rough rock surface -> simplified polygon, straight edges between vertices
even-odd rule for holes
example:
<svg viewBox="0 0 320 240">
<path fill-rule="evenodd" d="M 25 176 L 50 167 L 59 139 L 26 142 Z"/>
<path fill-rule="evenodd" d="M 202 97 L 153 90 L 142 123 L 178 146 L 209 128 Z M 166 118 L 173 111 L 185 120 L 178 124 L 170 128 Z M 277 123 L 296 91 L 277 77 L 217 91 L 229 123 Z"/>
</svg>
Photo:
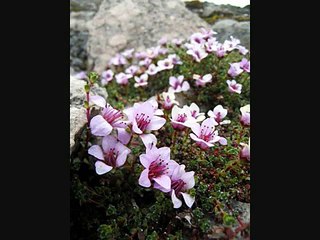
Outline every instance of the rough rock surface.
<svg viewBox="0 0 320 240">
<path fill-rule="evenodd" d="M 88 53 L 88 57 L 94 66 L 94 70 L 101 72 L 104 68 L 110 58 L 117 52 L 130 48 L 134 48 L 140 50 L 150 47 L 155 46 L 160 38 L 165 36 L 169 39 L 180 37 L 186 38 L 192 33 L 202 27 L 210 28 L 210 26 L 198 16 L 187 9 L 182 1 L 178 0 L 168 0 L 164 1 L 158 0 L 104 0 L 101 4 L 99 9 L 95 16 L 88 24 L 89 33 L 87 45 Z"/>
<path fill-rule="evenodd" d="M 250 23 L 249 21 L 239 22 L 235 20 L 227 19 L 222 19 L 224 20 L 220 20 L 213 25 L 212 27 L 214 31 L 218 32 L 217 37 L 218 41 L 223 41 L 227 39 L 231 36 L 238 38 L 241 42 L 241 45 L 243 45 L 248 48 L 250 48 Z"/>
<path fill-rule="evenodd" d="M 84 107 L 83 106 L 85 99 L 85 94 L 84 87 L 86 83 L 84 80 L 80 80 L 75 78 L 72 76 L 70 76 L 70 153 L 71 153 L 75 145 L 76 141 L 76 137 L 80 130 L 83 128 L 87 121 L 86 116 L 86 111 Z M 95 95 L 99 95 L 104 97 L 107 98 L 107 93 L 105 89 L 96 85 L 92 88 L 92 94 Z"/>
<path fill-rule="evenodd" d="M 84 0 L 71 0 L 70 3 L 70 66 L 73 67 L 76 72 L 83 70 L 87 70 L 88 66 L 87 61 L 87 45 L 88 35 L 87 22 L 94 17 L 95 14 L 99 7 L 102 0 L 94 0 L 90 1 Z"/>
</svg>

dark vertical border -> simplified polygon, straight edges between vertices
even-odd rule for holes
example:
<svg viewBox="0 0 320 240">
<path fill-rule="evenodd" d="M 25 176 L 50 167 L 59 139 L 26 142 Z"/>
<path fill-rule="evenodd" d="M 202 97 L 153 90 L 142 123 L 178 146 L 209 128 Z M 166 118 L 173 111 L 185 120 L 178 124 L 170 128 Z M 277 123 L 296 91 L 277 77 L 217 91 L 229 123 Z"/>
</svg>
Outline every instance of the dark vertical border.
<svg viewBox="0 0 320 240">
<path fill-rule="evenodd" d="M 5 121 L 1 125 L 1 186 L 1 239 L 69 239 L 69 96 L 69 1 L 21 1 L 19 2 L 7 2 L 1 6 L 1 25 L 2 59 L 4 64 L 1 68 L 2 75 L 1 80 L 1 119 Z"/>
<path fill-rule="evenodd" d="M 251 141 L 252 145 L 251 175 L 252 188 L 251 223 L 252 239 L 312 239 L 318 237 L 317 226 L 319 211 L 318 182 L 318 168 L 314 166 L 320 159 L 318 154 L 319 142 L 317 138 L 319 130 L 317 113 L 320 109 L 317 103 L 319 94 L 317 88 L 313 86 L 315 75 L 319 68 L 319 49 L 312 47 L 314 29 L 319 29 L 314 20 L 319 15 L 318 8 L 307 1 L 290 2 L 278 1 L 251 1 L 251 50 L 252 76 L 251 87 L 252 137 Z"/>
</svg>

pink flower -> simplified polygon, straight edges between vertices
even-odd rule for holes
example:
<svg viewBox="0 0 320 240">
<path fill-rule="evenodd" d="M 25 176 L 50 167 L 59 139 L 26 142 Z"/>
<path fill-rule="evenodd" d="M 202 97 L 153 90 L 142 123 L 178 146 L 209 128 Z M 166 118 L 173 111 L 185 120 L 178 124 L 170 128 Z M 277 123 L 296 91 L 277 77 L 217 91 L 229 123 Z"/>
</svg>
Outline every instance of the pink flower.
<svg viewBox="0 0 320 240">
<path fill-rule="evenodd" d="M 200 113 L 200 109 L 197 104 L 193 103 L 192 102 L 190 106 L 186 106 L 189 111 L 190 111 L 191 117 L 195 119 L 196 122 L 200 122 L 204 120 L 205 119 L 205 115 L 204 113 Z"/>
<path fill-rule="evenodd" d="M 185 76 L 181 75 L 177 77 L 171 76 L 169 79 L 169 83 L 171 87 L 169 87 L 169 91 L 175 92 L 188 91 L 190 88 L 190 86 L 188 82 L 187 81 L 183 81 L 184 77 Z"/>
<path fill-rule="evenodd" d="M 232 78 L 233 76 L 233 78 L 237 76 L 243 72 L 243 69 L 241 69 L 240 64 L 241 63 L 232 63 L 231 62 L 230 67 L 228 71 L 228 73 Z"/>
<path fill-rule="evenodd" d="M 106 85 L 111 81 L 112 81 L 114 74 L 112 70 L 110 69 L 106 71 L 104 71 L 102 72 L 102 76 L 101 83 L 102 85 Z"/>
<path fill-rule="evenodd" d="M 135 75 L 139 69 L 139 67 L 135 65 L 132 65 L 126 69 L 125 72 L 126 73 L 131 75 Z"/>
<path fill-rule="evenodd" d="M 148 57 L 148 54 L 144 51 L 140 52 L 136 52 L 135 54 L 135 58 L 137 58 L 139 60 L 144 59 Z"/>
<path fill-rule="evenodd" d="M 147 86 L 148 82 L 147 83 L 148 78 L 148 74 L 145 73 L 143 74 L 139 77 L 135 76 L 134 78 L 136 82 L 134 85 L 135 88 L 140 87 L 142 87 Z"/>
<path fill-rule="evenodd" d="M 154 147 L 146 149 L 146 154 L 140 154 L 140 162 L 145 168 L 142 172 L 139 179 L 139 185 L 146 187 L 151 187 L 152 183 L 156 183 L 162 187 L 166 191 L 170 191 L 171 187 L 171 178 L 167 175 L 171 175 L 173 170 L 177 163 L 170 159 L 170 148 L 166 147 L 159 148 Z"/>
<path fill-rule="evenodd" d="M 142 66 L 146 66 L 147 67 L 152 63 L 152 59 L 150 58 L 145 58 L 144 60 L 140 61 L 139 60 L 139 65 Z"/>
<path fill-rule="evenodd" d="M 181 61 L 179 56 L 175 54 L 170 54 L 169 56 L 168 54 L 168 59 L 171 60 L 174 65 L 181 65 L 182 63 L 182 61 Z"/>
<path fill-rule="evenodd" d="M 219 44 L 217 40 L 216 42 L 216 38 L 209 38 L 205 44 L 206 50 L 206 51 L 210 53 L 217 50 L 218 44 Z"/>
<path fill-rule="evenodd" d="M 128 49 L 122 52 L 121 55 L 128 59 L 131 59 L 133 57 L 133 53 L 135 49 L 133 47 L 132 49 Z"/>
<path fill-rule="evenodd" d="M 202 33 L 196 32 L 198 33 L 193 33 L 190 37 L 190 42 L 191 44 L 200 45 L 205 43 L 204 35 Z"/>
<path fill-rule="evenodd" d="M 234 93 L 236 93 L 241 94 L 242 86 L 243 85 L 239 84 L 234 80 L 230 81 L 231 80 L 227 80 L 228 88 L 229 92 Z"/>
<path fill-rule="evenodd" d="M 127 62 L 126 58 L 120 54 L 118 53 L 117 55 L 112 58 L 111 59 L 109 63 L 110 65 L 114 65 L 116 66 L 121 65 L 125 65 Z"/>
<path fill-rule="evenodd" d="M 248 50 L 243 46 L 239 45 L 235 48 L 239 50 L 239 52 L 243 55 L 245 55 L 250 51 Z"/>
<path fill-rule="evenodd" d="M 240 142 L 241 147 L 242 145 L 243 147 L 240 152 L 240 157 L 244 159 L 246 159 L 250 161 L 250 137 L 248 143 L 249 144 L 241 143 Z"/>
<path fill-rule="evenodd" d="M 163 102 L 162 107 L 167 110 L 173 109 L 172 108 L 174 104 L 179 105 L 179 103 L 175 100 L 175 96 L 174 92 L 170 91 L 166 92 L 163 92 L 162 95 L 164 101 Z"/>
<path fill-rule="evenodd" d="M 199 62 L 203 59 L 208 56 L 208 54 L 205 50 L 205 49 L 198 45 L 193 45 L 186 53 L 192 56 L 195 61 L 198 62 Z"/>
<path fill-rule="evenodd" d="M 174 66 L 171 60 L 167 58 L 166 59 L 160 60 L 157 62 L 158 68 L 158 72 L 163 70 L 172 69 Z"/>
<path fill-rule="evenodd" d="M 224 45 L 220 44 L 222 43 L 217 43 L 217 44 L 212 46 L 213 51 L 214 51 L 217 56 L 217 57 L 221 58 L 225 56 L 227 53 L 226 49 L 225 49 Z"/>
<path fill-rule="evenodd" d="M 115 75 L 116 81 L 118 84 L 123 85 L 127 85 L 128 83 L 128 79 L 132 78 L 133 76 L 130 74 L 126 74 L 122 72 L 120 73 Z"/>
<path fill-rule="evenodd" d="M 211 74 L 207 74 L 203 76 L 202 76 L 195 74 L 193 75 L 193 79 L 197 80 L 196 81 L 196 86 L 205 86 L 206 83 L 208 83 L 212 82 L 212 76 Z"/>
<path fill-rule="evenodd" d="M 223 44 L 226 50 L 229 52 L 237 48 L 237 47 L 240 43 L 240 40 L 231 36 L 230 39 L 232 40 L 225 40 L 224 44 Z"/>
<path fill-rule="evenodd" d="M 172 43 L 178 47 L 182 45 L 183 39 L 174 38 L 173 40 L 172 38 Z"/>
<path fill-rule="evenodd" d="M 90 96 L 90 103 L 92 103 L 100 107 L 104 108 L 106 106 L 106 102 L 105 98 L 102 97 L 97 95 L 92 95 L 94 96 Z"/>
<path fill-rule="evenodd" d="M 186 172 L 185 169 L 185 165 L 177 165 L 174 169 L 171 178 L 171 197 L 174 208 L 180 208 L 182 205 L 182 201 L 178 197 L 182 196 L 186 204 L 189 208 L 191 208 L 195 200 L 196 199 L 189 194 L 185 192 L 194 187 L 195 183 L 194 175 L 194 171 Z"/>
<path fill-rule="evenodd" d="M 192 128 L 193 133 L 190 133 L 190 137 L 194 140 L 196 141 L 196 143 L 201 149 L 206 150 L 210 147 L 214 147 L 214 143 L 218 142 L 223 145 L 227 145 L 227 141 L 225 138 L 218 136 L 218 131 L 216 130 L 215 132 L 215 126 L 219 124 L 212 118 L 208 118 L 202 122 L 200 127 L 200 123 L 195 123 L 191 125 L 191 130 Z"/>
<path fill-rule="evenodd" d="M 239 64 L 241 69 L 242 69 L 247 72 L 250 73 L 250 61 L 249 61 L 245 58 L 243 58 Z"/>
<path fill-rule="evenodd" d="M 196 120 L 193 116 L 192 118 L 191 112 L 188 106 L 184 106 L 183 108 L 180 108 L 175 105 L 172 109 L 171 116 L 171 123 L 173 128 L 179 130 L 183 130 L 187 127 L 191 127 L 189 126 L 193 123 L 196 123 Z"/>
<path fill-rule="evenodd" d="M 82 71 L 78 73 L 74 76 L 75 78 L 84 80 L 87 79 L 87 75 L 85 71 Z"/>
<path fill-rule="evenodd" d="M 157 42 L 161 45 L 166 45 L 168 41 L 167 37 L 164 36 Z"/>
<path fill-rule="evenodd" d="M 95 145 L 91 146 L 88 150 L 88 153 L 98 159 L 95 164 L 95 169 L 97 174 L 100 175 L 104 174 L 116 167 L 121 167 L 125 162 L 129 153 L 131 152 L 131 150 L 118 141 L 117 141 L 115 137 L 111 136 L 105 136 L 102 141 L 102 149 L 99 145 Z"/>
<path fill-rule="evenodd" d="M 207 40 L 213 36 L 214 35 L 218 33 L 216 32 L 211 29 L 208 30 L 202 27 L 200 30 L 202 35 L 203 39 Z"/>
<path fill-rule="evenodd" d="M 212 118 L 214 118 L 214 119 L 218 124 L 223 125 L 221 124 L 226 124 L 231 123 L 229 122 L 231 121 L 227 120 L 222 121 L 222 119 L 226 117 L 228 111 L 226 110 L 228 109 L 224 109 L 221 105 L 217 105 L 213 110 L 214 111 L 210 110 L 208 112 L 208 116 Z"/>
<path fill-rule="evenodd" d="M 138 134 L 142 134 L 147 131 L 157 130 L 161 128 L 165 123 L 166 122 L 164 118 L 159 117 L 154 114 L 155 110 L 152 104 L 148 101 L 145 102 L 141 104 L 134 104 L 134 106 L 130 109 L 125 109 L 124 111 L 128 117 L 129 120 L 132 124 L 132 129 L 134 133 Z"/>
<path fill-rule="evenodd" d="M 158 67 L 154 64 L 150 64 L 146 72 L 147 74 L 151 75 L 155 75 L 158 71 Z"/>
<path fill-rule="evenodd" d="M 106 136 L 110 134 L 113 128 L 126 128 L 128 123 L 127 122 L 123 120 L 123 115 L 120 110 L 114 109 L 111 105 L 107 104 L 108 105 L 104 108 L 103 108 L 100 114 L 92 118 L 90 122 L 90 129 L 92 134 L 96 136 Z"/>
<path fill-rule="evenodd" d="M 247 105 L 246 105 L 240 108 L 240 111 L 242 115 L 241 116 L 240 121 L 242 125 L 246 126 L 250 126 L 250 104 L 249 104 Z"/>
</svg>

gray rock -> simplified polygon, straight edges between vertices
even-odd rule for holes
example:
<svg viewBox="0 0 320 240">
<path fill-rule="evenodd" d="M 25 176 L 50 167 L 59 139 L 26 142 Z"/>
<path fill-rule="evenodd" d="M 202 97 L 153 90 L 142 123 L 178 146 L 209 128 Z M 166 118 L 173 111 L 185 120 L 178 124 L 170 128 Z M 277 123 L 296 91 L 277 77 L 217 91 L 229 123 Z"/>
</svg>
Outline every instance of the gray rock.
<svg viewBox="0 0 320 240">
<path fill-rule="evenodd" d="M 240 217 L 243 222 L 246 223 L 250 223 L 250 203 L 246 203 L 237 201 L 232 201 L 231 206 L 233 209 L 235 211 L 240 213 Z"/>
<path fill-rule="evenodd" d="M 212 29 L 218 33 L 216 38 L 220 41 L 224 41 L 232 36 L 237 38 L 241 40 L 241 45 L 243 45 L 248 48 L 250 48 L 250 23 L 249 21 L 239 22 L 234 20 L 228 19 L 223 19 L 225 20 L 220 20 L 213 25 Z"/>
<path fill-rule="evenodd" d="M 87 22 L 92 19 L 99 7 L 102 0 L 94 0 L 90 1 L 84 0 L 71 0 L 70 3 L 70 66 L 74 68 L 74 70 L 78 72 L 82 70 L 88 70 L 87 55 L 87 43 L 88 35 Z"/>
<path fill-rule="evenodd" d="M 92 11 L 96 12 L 98 10 L 99 6 L 102 1 L 103 0 L 89 0 L 91 1 L 85 0 L 70 0 L 70 11 L 76 12 L 83 11 Z"/>
<path fill-rule="evenodd" d="M 164 36 L 170 39 L 177 37 L 185 38 L 202 27 L 210 28 L 209 25 L 195 14 L 186 9 L 183 2 L 179 0 L 169 0 L 165 1 L 157 0 L 103 0 L 98 11 L 94 17 L 88 24 L 89 33 L 87 45 L 88 55 L 88 61 L 94 65 L 94 70 L 101 72 L 105 67 L 108 61 L 114 54 L 127 48 L 134 48 L 138 51 L 149 47 L 156 46 L 159 39 Z"/>
<path fill-rule="evenodd" d="M 83 105 L 86 98 L 86 93 L 85 95 L 84 87 L 86 83 L 84 80 L 80 80 L 70 76 L 70 153 L 71 153 L 77 141 L 77 135 L 85 125 L 87 121 L 86 114 L 86 110 Z M 98 85 L 94 85 L 91 90 L 93 95 L 99 95 L 105 98 L 108 96 L 106 90 Z"/>
</svg>

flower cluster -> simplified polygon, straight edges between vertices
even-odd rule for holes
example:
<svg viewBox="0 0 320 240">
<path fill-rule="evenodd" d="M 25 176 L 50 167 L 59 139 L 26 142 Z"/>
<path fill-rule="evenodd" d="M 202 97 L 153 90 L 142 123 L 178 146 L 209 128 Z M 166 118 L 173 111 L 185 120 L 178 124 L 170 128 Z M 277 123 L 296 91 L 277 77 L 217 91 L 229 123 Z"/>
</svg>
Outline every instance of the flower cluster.
<svg viewBox="0 0 320 240">
<path fill-rule="evenodd" d="M 188 164 L 175 156 L 171 160 L 172 148 L 176 148 L 174 138 L 178 135 L 183 136 L 193 147 L 205 155 L 217 148 L 223 148 L 234 140 L 226 132 L 230 130 L 229 126 L 235 124 L 247 130 L 250 125 L 250 104 L 240 108 L 241 117 L 236 120 L 232 117 L 236 110 L 223 101 L 217 102 L 212 101 L 210 108 L 200 108 L 195 101 L 185 101 L 188 96 L 197 94 L 197 91 L 209 89 L 220 81 L 223 88 L 234 95 L 229 94 L 235 101 L 237 97 L 243 95 L 242 91 L 246 86 L 242 76 L 248 76 L 242 72 L 250 73 L 250 61 L 242 55 L 247 55 L 248 51 L 245 47 L 240 45 L 240 41 L 233 37 L 221 43 L 213 36 L 217 33 L 202 28 L 199 32 L 192 34 L 188 40 L 174 39 L 170 42 L 167 38 L 160 39 L 158 46 L 142 51 L 135 51 L 135 49 L 128 49 L 112 57 L 105 70 L 100 75 L 101 84 L 107 88 L 115 86 L 126 89 L 139 88 L 142 95 L 150 85 L 163 81 L 166 85 L 154 97 L 126 102 L 124 107 L 120 107 L 116 104 L 107 103 L 105 99 L 98 96 L 90 96 L 90 104 L 94 104 L 98 111 L 97 115 L 91 117 L 89 124 L 91 134 L 99 140 L 88 148 L 88 153 L 96 160 L 94 164 L 96 173 L 101 176 L 116 168 L 120 168 L 128 164 L 127 159 L 136 154 L 134 144 L 141 144 L 144 150 L 139 149 L 138 155 L 131 158 L 138 159 L 143 169 L 139 174 L 137 181 L 141 187 L 157 189 L 170 196 L 174 208 L 180 208 L 183 200 L 190 209 L 196 201 L 191 189 L 195 186 L 195 171 L 186 171 Z M 188 71 L 180 72 L 176 69 L 183 69 L 186 60 L 197 66 L 203 59 L 210 60 L 211 56 L 219 61 L 228 57 L 232 51 L 239 52 L 241 57 L 234 61 L 225 63 L 227 68 L 224 72 L 223 82 L 217 78 L 221 77 L 209 68 L 199 68 L 195 71 Z M 238 141 L 237 146 L 240 158 L 250 160 L 250 141 Z M 171 145 L 166 141 L 159 141 L 159 134 L 164 129 L 172 133 Z M 87 79 L 86 73 L 81 73 L 76 76 L 82 79 Z M 178 52 L 173 52 L 171 48 L 178 48 L 183 57 L 179 56 Z M 159 81 L 158 75 L 166 76 Z M 228 77 L 237 78 L 229 81 Z M 123 99 L 122 95 L 117 99 Z"/>
</svg>

